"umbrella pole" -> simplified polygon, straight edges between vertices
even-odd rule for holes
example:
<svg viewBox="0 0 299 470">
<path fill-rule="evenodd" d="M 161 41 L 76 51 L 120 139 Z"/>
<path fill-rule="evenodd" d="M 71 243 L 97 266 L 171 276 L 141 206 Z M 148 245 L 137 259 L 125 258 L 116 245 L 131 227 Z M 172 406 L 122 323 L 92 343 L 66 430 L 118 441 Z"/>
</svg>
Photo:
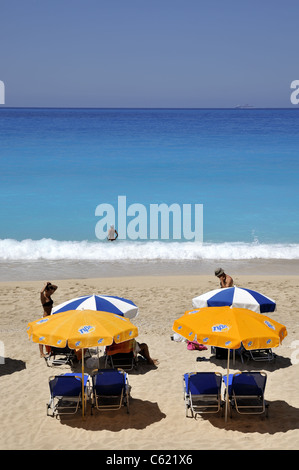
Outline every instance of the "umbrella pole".
<svg viewBox="0 0 299 470">
<path fill-rule="evenodd" d="M 225 422 L 227 422 L 227 418 L 229 405 L 229 393 L 228 389 L 229 385 L 229 369 L 230 363 L 229 365 L 230 359 L 230 349 L 228 349 L 227 367 L 227 386 L 226 395 L 225 412 Z"/>
<path fill-rule="evenodd" d="M 84 388 L 84 348 L 82 348 L 82 418 L 84 418 L 85 409 L 84 408 L 85 403 Z"/>
</svg>

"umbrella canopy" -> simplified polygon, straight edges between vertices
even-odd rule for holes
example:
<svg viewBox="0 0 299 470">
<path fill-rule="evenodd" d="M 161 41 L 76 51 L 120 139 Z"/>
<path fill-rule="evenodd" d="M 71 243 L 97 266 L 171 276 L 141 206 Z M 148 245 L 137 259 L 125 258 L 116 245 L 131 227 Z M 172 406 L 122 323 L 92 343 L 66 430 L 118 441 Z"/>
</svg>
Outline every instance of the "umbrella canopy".
<svg viewBox="0 0 299 470">
<path fill-rule="evenodd" d="M 229 357 L 230 349 L 238 349 L 243 344 L 246 349 L 255 349 L 270 348 L 278 346 L 287 335 L 286 327 L 264 315 L 247 309 L 224 306 L 220 307 L 209 307 L 187 311 L 184 315 L 174 321 L 173 330 L 191 341 L 196 340 L 203 344 L 220 347 L 228 349 L 227 374 L 227 384 L 229 376 Z M 225 420 L 227 420 L 228 404 L 228 392 L 226 398 Z"/>
<path fill-rule="evenodd" d="M 187 311 L 183 316 L 176 320 L 173 325 L 173 330 L 191 341 L 196 340 L 201 343 L 224 348 L 236 349 L 240 347 L 242 342 L 246 349 L 257 349 L 277 347 L 287 334 L 286 327 L 265 315 L 259 314 L 248 309 L 238 308 L 224 306 L 222 307 L 209 307 Z"/>
<path fill-rule="evenodd" d="M 72 349 L 82 349 L 82 416 L 84 416 L 84 348 L 88 347 L 103 346 L 112 344 L 112 342 L 119 343 L 124 342 L 139 335 L 137 327 L 132 324 L 130 320 L 121 316 L 102 311 L 86 310 L 70 310 L 59 314 L 45 317 L 29 323 L 27 329 L 28 335 L 34 342 L 62 348 L 67 345 Z"/>
<path fill-rule="evenodd" d="M 130 320 L 121 316 L 102 311 L 86 310 L 71 310 L 62 313 L 41 318 L 28 324 L 27 332 L 34 342 L 62 348 L 67 344 L 72 349 L 81 349 L 83 348 L 110 345 L 114 340 L 117 344 L 138 336 L 138 328 L 132 324 Z"/>
<path fill-rule="evenodd" d="M 135 318 L 138 314 L 138 307 L 130 300 L 119 297 L 113 296 L 97 295 L 93 294 L 93 295 L 84 296 L 72 299 L 60 304 L 52 309 L 52 314 L 59 313 L 70 310 L 81 310 L 85 309 L 90 310 L 104 311 L 127 317 L 131 319 Z"/>
<path fill-rule="evenodd" d="M 212 290 L 197 297 L 193 298 L 192 303 L 193 307 L 198 308 L 224 306 L 230 306 L 238 308 L 245 308 L 261 313 L 273 312 L 276 308 L 276 304 L 274 300 L 258 292 L 252 290 L 239 287 L 232 287 L 228 288 L 224 288 Z"/>
</svg>

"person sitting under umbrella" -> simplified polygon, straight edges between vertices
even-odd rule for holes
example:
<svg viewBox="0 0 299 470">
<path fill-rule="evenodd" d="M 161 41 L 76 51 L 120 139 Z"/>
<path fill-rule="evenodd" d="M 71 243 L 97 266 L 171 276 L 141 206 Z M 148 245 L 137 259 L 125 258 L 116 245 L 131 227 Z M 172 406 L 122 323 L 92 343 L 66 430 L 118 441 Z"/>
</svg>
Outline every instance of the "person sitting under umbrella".
<svg viewBox="0 0 299 470">
<path fill-rule="evenodd" d="M 219 268 L 215 270 L 215 276 L 217 276 L 219 278 L 220 282 L 220 287 L 222 288 L 233 287 L 233 281 L 232 277 L 226 274 L 222 268 Z"/>
<path fill-rule="evenodd" d="M 106 352 L 109 356 L 110 354 L 123 353 L 127 353 L 133 351 L 137 355 L 139 354 L 145 358 L 150 365 L 156 365 L 160 362 L 156 359 L 152 359 L 150 355 L 148 345 L 145 343 L 139 343 L 134 339 L 133 339 L 117 344 L 114 342 L 109 346 L 106 347 Z"/>
</svg>

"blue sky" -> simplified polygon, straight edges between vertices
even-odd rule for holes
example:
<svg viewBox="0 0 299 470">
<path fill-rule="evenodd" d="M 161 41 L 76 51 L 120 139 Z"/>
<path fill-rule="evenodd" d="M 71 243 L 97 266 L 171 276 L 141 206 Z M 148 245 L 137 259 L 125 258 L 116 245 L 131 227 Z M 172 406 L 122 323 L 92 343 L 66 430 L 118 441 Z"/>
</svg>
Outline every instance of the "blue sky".
<svg viewBox="0 0 299 470">
<path fill-rule="evenodd" d="M 0 78 L 5 84 L 5 106 L 95 107 L 229 107 L 246 103 L 258 107 L 295 107 L 290 103 L 291 81 L 299 79 L 298 62 L 298 30 L 299 2 L 295 0 L 274 1 L 267 0 L 53 0 L 0 0 Z"/>
</svg>

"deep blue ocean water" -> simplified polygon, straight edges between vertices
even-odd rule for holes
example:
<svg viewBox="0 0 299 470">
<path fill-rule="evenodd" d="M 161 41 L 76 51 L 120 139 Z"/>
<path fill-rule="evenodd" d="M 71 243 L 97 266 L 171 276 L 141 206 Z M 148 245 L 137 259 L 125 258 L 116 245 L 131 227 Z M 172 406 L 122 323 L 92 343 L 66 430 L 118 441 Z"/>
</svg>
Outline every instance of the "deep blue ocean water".
<svg viewBox="0 0 299 470">
<path fill-rule="evenodd" d="M 79 260 L 160 259 L 188 260 L 199 259 L 245 259 L 252 258 L 299 259 L 299 112 L 295 109 L 28 109 L 0 108 L 0 260 L 75 259 Z M 98 219 L 94 211 L 99 204 L 108 203 L 117 209 L 118 196 L 126 196 L 128 206 L 135 203 L 142 204 L 149 210 L 150 204 L 203 204 L 203 245 L 193 241 L 145 241 L 119 240 L 113 244 L 96 239 L 95 229 Z"/>
</svg>

